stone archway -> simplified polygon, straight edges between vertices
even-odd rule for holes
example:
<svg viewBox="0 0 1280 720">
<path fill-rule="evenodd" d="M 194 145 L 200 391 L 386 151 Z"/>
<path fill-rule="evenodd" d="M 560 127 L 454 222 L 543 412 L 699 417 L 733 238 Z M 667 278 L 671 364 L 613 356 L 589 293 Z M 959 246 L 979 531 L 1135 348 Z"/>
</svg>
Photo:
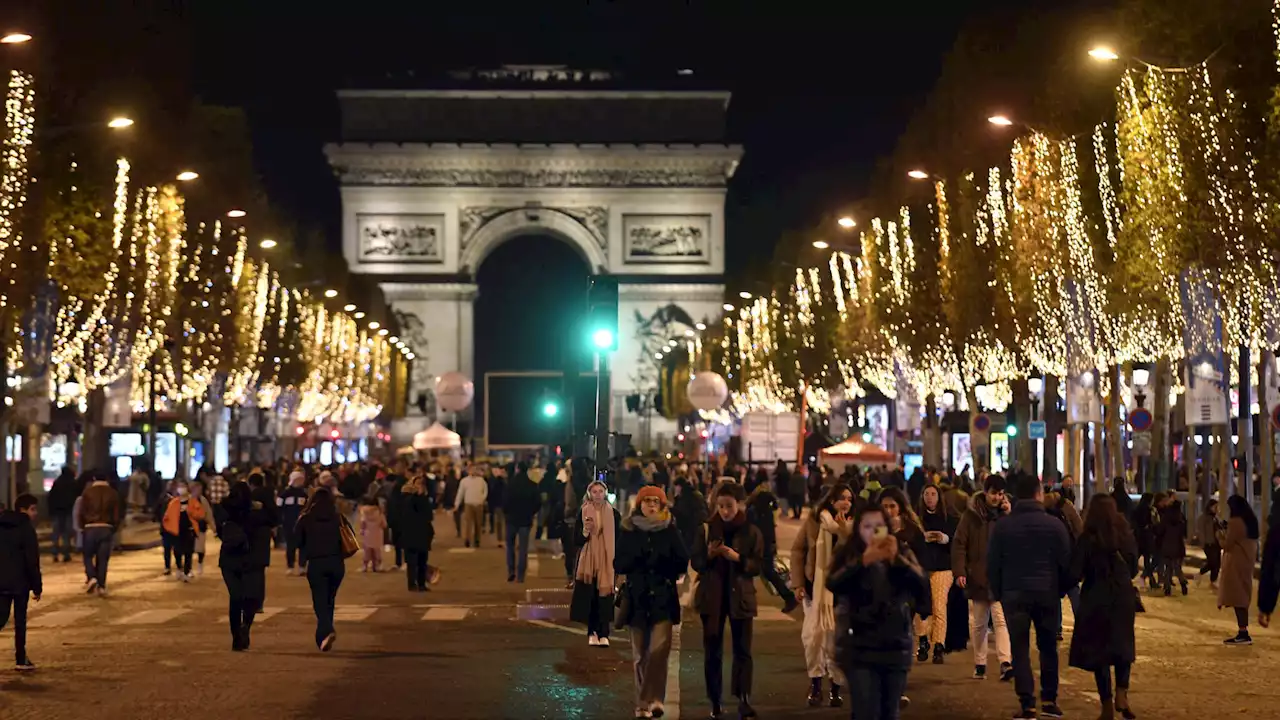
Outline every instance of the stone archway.
<svg viewBox="0 0 1280 720">
<path fill-rule="evenodd" d="M 458 263 L 460 272 L 474 275 L 488 254 L 510 239 L 524 235 L 548 235 L 564 241 L 579 252 L 592 274 L 607 273 L 609 264 L 605 249 L 606 238 L 598 232 L 593 232 L 589 224 L 593 213 L 591 208 L 570 210 L 532 205 L 514 208 L 464 208 L 464 222 L 470 219 L 469 234 L 461 238 L 461 250 Z"/>
</svg>

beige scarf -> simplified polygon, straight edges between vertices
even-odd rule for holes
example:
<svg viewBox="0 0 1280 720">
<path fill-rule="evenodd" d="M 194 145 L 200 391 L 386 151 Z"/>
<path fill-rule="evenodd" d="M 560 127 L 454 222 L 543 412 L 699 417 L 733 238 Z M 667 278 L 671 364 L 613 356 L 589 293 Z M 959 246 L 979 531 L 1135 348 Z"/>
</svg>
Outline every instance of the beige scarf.
<svg viewBox="0 0 1280 720">
<path fill-rule="evenodd" d="M 834 544 L 839 534 L 839 525 L 829 511 L 823 510 L 819 516 L 819 530 L 817 538 L 815 576 L 813 594 L 813 603 L 818 612 L 817 628 L 822 632 L 835 631 L 834 607 L 834 596 L 826 587 L 827 574 L 830 566 Z"/>
<path fill-rule="evenodd" d="M 579 557 L 576 579 L 584 583 L 595 583 L 600 596 L 604 597 L 613 594 L 614 590 L 615 524 L 613 510 L 607 501 L 597 501 L 588 500 L 582 507 L 581 516 L 583 521 L 584 535 L 587 539 Z M 594 526 L 589 535 L 585 529 L 588 516 L 594 518 Z"/>
</svg>

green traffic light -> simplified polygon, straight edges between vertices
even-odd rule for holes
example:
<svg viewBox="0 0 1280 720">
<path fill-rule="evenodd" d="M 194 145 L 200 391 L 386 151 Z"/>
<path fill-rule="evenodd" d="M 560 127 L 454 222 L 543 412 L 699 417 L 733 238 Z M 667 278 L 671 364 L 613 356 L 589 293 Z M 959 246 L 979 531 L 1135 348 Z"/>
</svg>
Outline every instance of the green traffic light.
<svg viewBox="0 0 1280 720">
<path fill-rule="evenodd" d="M 614 336 L 613 331 L 607 328 L 601 328 L 594 331 L 592 338 L 594 345 L 599 349 L 610 349 L 614 344 Z"/>
<path fill-rule="evenodd" d="M 557 404 L 553 402 L 546 402 L 543 407 L 543 414 L 547 417 L 555 417 L 558 413 L 559 408 Z"/>
<path fill-rule="evenodd" d="M 1018 429 L 1016 425 L 1011 425 L 1007 427 L 1006 432 L 1007 436 L 1011 438 L 1018 436 Z"/>
</svg>

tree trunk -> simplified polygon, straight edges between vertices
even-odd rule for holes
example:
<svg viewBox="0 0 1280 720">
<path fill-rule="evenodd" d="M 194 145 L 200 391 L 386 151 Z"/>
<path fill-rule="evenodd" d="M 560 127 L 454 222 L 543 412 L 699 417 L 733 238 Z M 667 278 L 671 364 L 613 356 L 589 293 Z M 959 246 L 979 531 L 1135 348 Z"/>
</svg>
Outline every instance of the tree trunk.
<svg viewBox="0 0 1280 720">
<path fill-rule="evenodd" d="M 1148 471 L 1139 492 L 1145 492 L 1150 487 L 1166 488 L 1171 450 L 1170 439 L 1170 406 L 1168 398 L 1170 382 L 1168 358 L 1161 357 L 1157 362 L 1153 374 L 1154 382 L 1151 386 L 1153 390 L 1147 399 L 1148 405 L 1153 408 L 1152 455 L 1148 463 Z"/>
<path fill-rule="evenodd" d="M 966 388 L 965 392 L 969 409 L 970 421 L 969 425 L 970 431 L 970 440 L 973 457 L 973 468 L 975 481 L 979 471 L 990 469 L 990 436 L 988 432 L 984 446 L 974 442 L 975 435 L 972 431 L 974 427 L 974 420 L 981 412 L 977 397 L 975 388 Z"/>
<path fill-rule="evenodd" d="M 1258 390 L 1259 405 L 1260 465 L 1259 479 L 1261 494 L 1260 518 L 1263 524 L 1262 536 L 1266 538 L 1266 530 L 1272 499 L 1272 486 L 1271 477 L 1275 467 L 1275 453 L 1274 432 L 1270 422 L 1272 403 L 1278 399 L 1270 397 L 1270 386 L 1268 380 L 1274 360 L 1274 354 L 1269 350 L 1264 350 L 1261 354 L 1258 366 L 1259 385 Z"/>
<path fill-rule="evenodd" d="M 103 388 L 96 388 L 90 392 L 86 408 L 84 428 L 84 439 L 81 450 L 81 471 L 108 467 L 108 431 L 103 427 L 105 406 L 105 392 Z"/>
<path fill-rule="evenodd" d="M 1058 417 L 1057 406 L 1059 386 L 1059 380 L 1057 376 L 1047 374 L 1044 379 L 1044 392 L 1041 404 L 1041 418 L 1046 424 L 1046 438 L 1043 449 L 1043 477 L 1046 481 L 1055 480 L 1060 470 L 1057 460 L 1057 449 L 1058 435 L 1062 430 Z M 1064 453 L 1064 459 L 1070 457 L 1070 453 Z M 1071 446 L 1068 441 L 1066 445 Z"/>
<path fill-rule="evenodd" d="M 1099 482 L 1098 487 L 1104 487 L 1109 478 L 1117 475 L 1121 475 L 1124 467 L 1121 440 L 1120 413 L 1120 387 L 1123 375 L 1121 365 L 1113 364 L 1108 368 L 1111 388 L 1108 400 L 1108 404 L 1105 414 L 1105 438 L 1106 460 L 1101 478 L 1096 478 Z"/>
<path fill-rule="evenodd" d="M 1106 469 L 1107 448 L 1099 426 L 1095 426 L 1094 430 L 1093 445 L 1094 456 L 1093 461 L 1093 481 L 1092 486 L 1094 494 L 1106 494 L 1108 490 L 1108 483 Z"/>
<path fill-rule="evenodd" d="M 1034 443 L 1030 440 L 1029 423 L 1031 418 L 1030 405 L 1030 395 L 1024 380 L 1018 380 L 1011 383 L 1017 433 L 1014 439 L 1016 466 L 1025 472 L 1034 474 L 1036 467 L 1033 451 Z"/>
<path fill-rule="evenodd" d="M 937 469 L 942 468 L 943 461 L 940 423 L 937 414 L 937 400 L 935 395 L 931 393 L 926 398 L 926 414 L 924 428 L 924 465 Z"/>
</svg>

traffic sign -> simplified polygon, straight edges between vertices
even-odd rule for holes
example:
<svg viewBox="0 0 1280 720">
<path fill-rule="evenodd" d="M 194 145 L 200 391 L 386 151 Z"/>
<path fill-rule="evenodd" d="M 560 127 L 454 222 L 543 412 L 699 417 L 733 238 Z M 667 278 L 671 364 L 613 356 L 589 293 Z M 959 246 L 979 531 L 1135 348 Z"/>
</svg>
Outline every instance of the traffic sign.
<svg viewBox="0 0 1280 720">
<path fill-rule="evenodd" d="M 989 430 L 991 425 L 991 420 L 989 416 L 985 414 L 980 414 L 973 418 L 973 428 L 979 432 L 985 432 Z"/>
<path fill-rule="evenodd" d="M 1044 440 L 1047 436 L 1046 421 L 1031 421 L 1028 425 L 1028 438 L 1034 440 Z"/>
<path fill-rule="evenodd" d="M 1129 423 L 1133 430 L 1137 432 L 1144 432 L 1150 430 L 1153 422 L 1153 418 L 1151 412 L 1144 408 L 1138 408 L 1129 413 Z"/>
</svg>

